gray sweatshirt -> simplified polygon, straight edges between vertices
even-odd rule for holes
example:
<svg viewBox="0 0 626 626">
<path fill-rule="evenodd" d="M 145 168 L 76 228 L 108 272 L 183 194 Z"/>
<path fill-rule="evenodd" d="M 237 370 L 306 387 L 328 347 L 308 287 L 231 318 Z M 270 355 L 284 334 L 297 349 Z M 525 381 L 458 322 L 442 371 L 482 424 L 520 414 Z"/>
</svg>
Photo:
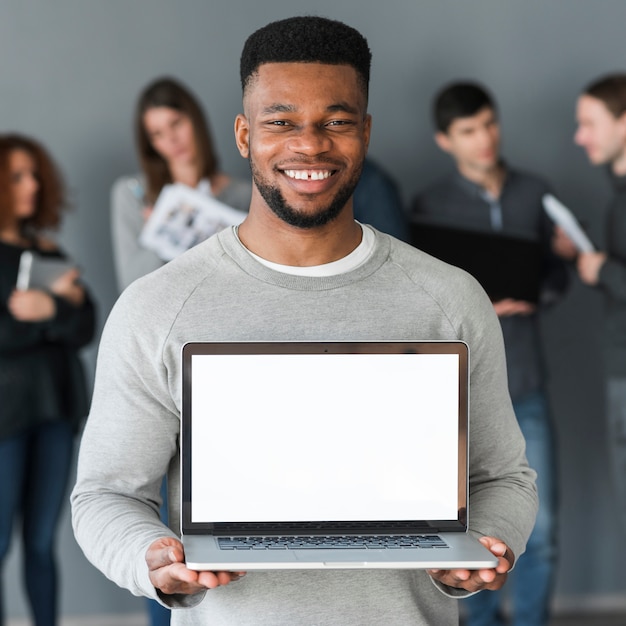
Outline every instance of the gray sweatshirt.
<svg viewBox="0 0 626 626">
<path fill-rule="evenodd" d="M 470 527 L 475 534 L 493 535 L 505 541 L 519 557 L 535 520 L 537 502 L 533 471 L 526 464 L 523 439 L 514 416 L 507 389 L 502 334 L 492 306 L 479 285 L 468 275 L 378 231 L 374 250 L 366 262 L 348 273 L 327 277 L 301 277 L 274 271 L 255 261 L 238 241 L 232 229 L 227 229 L 131 285 L 121 296 L 108 319 L 100 346 L 92 408 L 81 444 L 77 482 L 72 495 L 73 523 L 77 540 L 91 562 L 113 581 L 135 594 L 158 598 L 149 580 L 145 557 L 146 549 L 157 538 L 179 534 L 179 464 L 177 438 L 179 432 L 181 401 L 181 347 L 186 341 L 247 340 L 289 340 L 460 339 L 469 343 L 471 355 L 470 487 Z M 466 593 L 436 585 L 424 571 L 390 570 L 348 571 L 305 571 L 251 572 L 239 582 L 192 596 L 168 596 L 160 600 L 173 608 L 172 625 L 334 625 L 338 626 L 456 624 L 458 620 L 456 597 Z M 158 515 L 160 479 L 167 470 L 171 529 L 163 527 Z M 213 480 L 229 469 L 216 467 Z"/>
</svg>

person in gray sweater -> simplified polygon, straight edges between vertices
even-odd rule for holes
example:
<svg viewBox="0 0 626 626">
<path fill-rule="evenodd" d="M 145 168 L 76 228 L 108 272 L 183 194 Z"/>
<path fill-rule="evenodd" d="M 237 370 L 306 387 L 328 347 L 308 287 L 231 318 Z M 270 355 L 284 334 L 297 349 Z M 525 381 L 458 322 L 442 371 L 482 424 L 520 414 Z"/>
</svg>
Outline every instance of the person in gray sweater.
<svg viewBox="0 0 626 626">
<path fill-rule="evenodd" d="M 214 147 L 207 119 L 198 100 L 190 90 L 180 82 L 169 77 L 160 77 L 147 85 L 138 96 L 134 118 L 136 146 L 142 172 L 133 176 L 123 176 L 114 182 L 111 194 L 111 228 L 114 265 L 119 292 L 123 291 L 134 280 L 162 266 L 165 262 L 156 252 L 142 244 L 140 236 L 158 198 L 163 188 L 172 183 L 181 183 L 216 199 L 224 204 L 244 212 L 250 207 L 251 183 L 220 172 L 219 159 Z M 152 602 L 148 602 L 152 626 L 164 626 L 169 624 L 169 612 Z M 166 497 L 164 485 L 162 515 L 166 519 Z"/>
<path fill-rule="evenodd" d="M 178 81 L 168 77 L 162 77 L 153 81 L 143 89 L 137 100 L 135 115 L 135 133 L 138 157 L 141 165 L 141 173 L 133 176 L 122 176 L 115 181 L 111 193 L 111 228 L 114 264 L 119 291 L 123 290 L 134 280 L 162 266 L 166 262 L 154 252 L 141 244 L 139 238 L 151 210 L 164 186 L 174 183 L 181 183 L 196 189 L 239 211 L 248 211 L 251 194 L 251 182 L 228 175 L 219 169 L 219 159 L 214 148 L 207 119 L 197 99 L 188 88 Z"/>
<path fill-rule="evenodd" d="M 77 481 L 71 498 L 74 533 L 87 558 L 118 585 L 172 607 L 172 625 L 436 625 L 458 623 L 457 597 L 503 585 L 533 526 L 537 505 L 534 471 L 529 468 L 508 392 L 502 336 L 495 313 L 484 291 L 471 276 L 368 226 L 362 226 L 353 219 L 352 197 L 369 143 L 371 119 L 366 110 L 371 55 L 366 41 L 359 32 L 340 22 L 312 16 L 283 19 L 259 29 L 247 39 L 241 59 L 244 113 L 236 117 L 235 134 L 240 154 L 250 161 L 254 183 L 249 215 L 239 227 L 228 228 L 131 285 L 120 297 L 107 322 L 100 347 L 92 408 L 81 444 Z M 186 569 L 180 537 L 179 448 L 181 401 L 181 347 L 186 341 L 309 340 L 370 340 L 379 339 L 462 339 L 471 350 L 470 485 L 470 529 L 498 558 L 497 568 L 481 570 L 410 570 L 199 572 Z M 159 521 L 159 488 L 163 474 L 168 473 L 170 527 Z M 229 467 L 215 467 L 214 481 Z M 311 381 L 312 394 L 323 382 Z M 295 417 L 294 428 L 306 428 Z"/>
</svg>

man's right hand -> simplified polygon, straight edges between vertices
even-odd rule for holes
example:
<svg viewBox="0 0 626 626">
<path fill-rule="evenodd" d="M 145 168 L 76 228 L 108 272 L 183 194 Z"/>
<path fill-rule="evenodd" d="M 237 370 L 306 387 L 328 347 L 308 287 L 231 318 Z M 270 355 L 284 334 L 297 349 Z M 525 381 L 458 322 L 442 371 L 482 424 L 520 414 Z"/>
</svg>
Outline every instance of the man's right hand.
<svg viewBox="0 0 626 626">
<path fill-rule="evenodd" d="M 150 579 L 155 588 L 167 595 L 176 594 L 191 594 L 225 585 L 237 580 L 244 576 L 246 572 L 217 572 L 189 570 L 186 566 L 184 560 L 184 551 L 182 543 L 176 539 L 168 537 L 157 540 L 151 544 L 146 553 L 146 560 L 149 570 Z"/>
<path fill-rule="evenodd" d="M 529 302 L 508 298 L 493 303 L 496 314 L 500 317 L 508 317 L 514 315 L 530 315 L 536 311 L 536 305 Z"/>
</svg>

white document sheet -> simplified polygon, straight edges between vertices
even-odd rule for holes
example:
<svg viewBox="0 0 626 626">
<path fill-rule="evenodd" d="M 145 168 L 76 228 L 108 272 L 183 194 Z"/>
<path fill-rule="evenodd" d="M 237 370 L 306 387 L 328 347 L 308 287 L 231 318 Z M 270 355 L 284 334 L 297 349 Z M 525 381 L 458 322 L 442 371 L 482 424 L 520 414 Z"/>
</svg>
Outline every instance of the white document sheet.
<svg viewBox="0 0 626 626">
<path fill-rule="evenodd" d="M 542 199 L 545 210 L 549 216 L 556 224 L 562 228 L 580 252 L 593 252 L 595 249 L 592 243 L 571 211 L 558 200 L 550 194 L 545 194 Z"/>
</svg>

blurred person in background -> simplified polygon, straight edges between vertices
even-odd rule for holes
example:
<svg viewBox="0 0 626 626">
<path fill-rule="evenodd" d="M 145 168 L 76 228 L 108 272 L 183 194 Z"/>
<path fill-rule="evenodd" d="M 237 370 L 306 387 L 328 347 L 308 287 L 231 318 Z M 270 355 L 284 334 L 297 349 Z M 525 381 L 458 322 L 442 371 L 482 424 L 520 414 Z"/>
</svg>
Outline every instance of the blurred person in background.
<svg viewBox="0 0 626 626">
<path fill-rule="evenodd" d="M 547 381 L 549 375 L 540 328 L 541 315 L 565 296 L 569 283 L 566 261 L 571 260 L 575 250 L 568 245 L 563 249 L 554 224 L 544 210 L 543 197 L 552 191 L 550 185 L 541 177 L 512 166 L 502 156 L 499 111 L 495 98 L 485 87 L 472 81 L 459 81 L 442 86 L 433 100 L 435 140 L 439 148 L 451 156 L 454 168 L 449 175 L 425 189 L 414 200 L 411 215 L 418 227 L 431 224 L 462 232 L 465 241 L 480 232 L 481 238 L 473 245 L 482 245 L 490 254 L 490 265 L 505 275 L 508 291 L 494 293 L 484 284 L 499 320 L 505 344 L 508 384 L 515 414 L 526 441 L 526 452 L 529 464 L 537 473 L 539 512 L 524 554 L 519 559 L 505 589 L 473 595 L 462 602 L 467 615 L 466 626 L 499 626 L 506 623 L 504 608 L 507 592 L 511 600 L 511 624 L 518 626 L 548 626 L 558 554 L 557 533 L 558 505 L 557 445 Z M 522 242 L 531 249 L 514 264 L 507 263 L 494 243 L 499 239 L 508 246 Z M 475 248 L 463 247 L 463 262 L 476 258 Z M 518 290 L 522 278 L 533 290 Z M 438 250 L 425 250 L 438 257 Z M 479 282 L 487 282 L 477 275 Z"/>
<path fill-rule="evenodd" d="M 386 169 L 370 157 L 365 157 L 362 172 L 353 197 L 353 207 L 355 220 L 363 224 L 368 224 L 381 231 L 407 242 L 409 241 L 409 221 L 398 185 Z"/>
<path fill-rule="evenodd" d="M 67 258 L 47 232 L 60 226 L 63 211 L 66 207 L 64 187 L 60 174 L 44 147 L 35 140 L 18 135 L 0 136 L 0 399 L 0 566 L 9 551 L 14 521 L 18 523 L 23 543 L 24 582 L 35 626 L 54 626 L 58 622 L 58 575 L 54 550 L 55 534 L 68 487 L 75 437 L 83 418 L 88 412 L 88 395 L 79 351 L 93 339 L 95 324 L 95 307 L 77 269 L 68 269 L 46 289 L 34 288 L 16 289 L 20 259 L 25 250 L 46 258 Z M 0 596 L 0 624 L 4 613 L 3 601 Z"/>
<path fill-rule="evenodd" d="M 138 96 L 135 113 L 135 138 L 141 173 L 133 176 L 123 176 L 116 181 L 112 189 L 111 208 L 113 255 L 118 287 L 120 292 L 136 279 L 162 266 L 165 262 L 156 252 L 141 245 L 140 235 L 158 197 L 165 186 L 174 183 L 180 183 L 203 192 L 236 209 L 248 212 L 251 195 L 251 182 L 231 177 L 221 171 L 206 117 L 196 97 L 181 83 L 169 77 L 162 77 L 148 84 Z M 149 609 L 152 626 L 166 626 L 170 621 L 170 611 L 149 599 Z M 167 523 L 166 485 L 161 492 L 162 497 L 161 518 Z"/>
<path fill-rule="evenodd" d="M 182 83 L 164 76 L 152 82 L 139 94 L 135 114 L 135 138 L 141 173 L 137 175 L 120 177 L 112 188 L 111 209 L 113 250 L 118 287 L 120 292 L 136 279 L 163 265 L 164 261 L 154 252 L 144 247 L 139 240 L 141 232 L 162 189 L 168 184 L 180 183 L 205 193 L 233 208 L 248 212 L 252 189 L 251 181 L 235 178 L 221 171 L 206 117 L 196 97 Z"/>
<path fill-rule="evenodd" d="M 577 104 L 577 129 L 574 142 L 584 148 L 591 164 L 605 166 L 613 189 L 613 196 L 609 204 L 606 221 L 606 247 L 604 251 L 585 252 L 578 255 L 577 267 L 581 282 L 602 291 L 605 301 L 604 350 L 606 385 L 607 424 L 609 453 L 618 512 L 624 530 L 626 530 L 626 72 L 599 77 L 587 86 L 579 97 Z"/>
</svg>

